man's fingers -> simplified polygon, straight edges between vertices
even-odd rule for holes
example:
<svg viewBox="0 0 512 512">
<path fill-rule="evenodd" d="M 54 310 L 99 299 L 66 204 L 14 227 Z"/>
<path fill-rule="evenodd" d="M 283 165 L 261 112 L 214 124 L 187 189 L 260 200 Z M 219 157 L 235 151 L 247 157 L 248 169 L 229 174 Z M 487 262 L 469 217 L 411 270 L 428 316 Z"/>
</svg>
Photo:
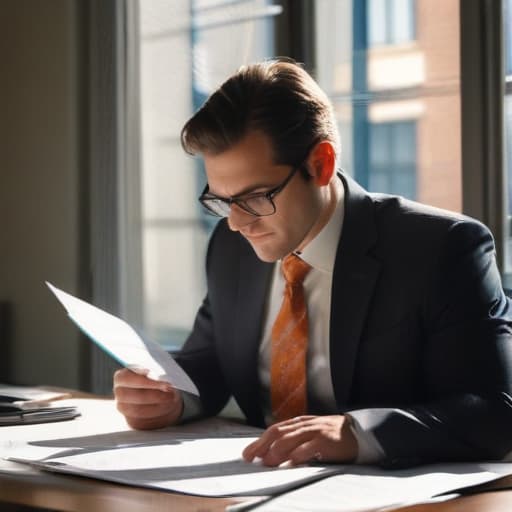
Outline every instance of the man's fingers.
<svg viewBox="0 0 512 512">
<path fill-rule="evenodd" d="M 247 446 L 243 453 L 243 457 L 249 462 L 259 457 L 266 466 L 278 466 L 287 461 L 293 464 L 300 464 L 313 461 L 338 462 L 350 462 L 356 458 L 358 449 L 356 440 L 345 417 L 341 415 L 318 417 L 302 417 L 276 424 L 268 428 L 259 439 Z"/>
<path fill-rule="evenodd" d="M 119 412 L 124 415 L 129 425 L 137 429 L 149 429 L 158 428 L 176 423 L 181 416 L 183 409 L 183 402 L 180 391 L 168 383 L 150 379 L 140 373 L 136 373 L 128 369 L 123 369 L 115 372 L 113 389 L 116 401 L 116 405 Z"/>
<path fill-rule="evenodd" d="M 323 454 L 318 442 L 313 440 L 299 445 L 289 454 L 289 459 L 292 465 L 297 465 L 314 462 L 323 462 L 326 456 Z"/>
<path fill-rule="evenodd" d="M 168 414 L 172 408 L 167 404 L 150 404 L 142 405 L 138 404 L 122 403 L 118 403 L 118 409 L 124 415 L 128 418 L 139 418 L 141 419 L 156 418 L 164 416 Z"/>
<path fill-rule="evenodd" d="M 242 453 L 244 459 L 250 462 L 256 457 L 261 458 L 265 455 L 272 444 L 278 437 L 283 435 L 283 434 L 292 427 L 279 423 L 271 426 L 262 434 L 260 438 L 247 446 Z"/>
<path fill-rule="evenodd" d="M 125 368 L 115 372 L 113 381 L 114 393 L 118 387 L 128 388 L 157 389 L 163 391 L 168 391 L 174 388 L 168 382 L 157 381 L 148 378 L 144 375 L 137 373 Z"/>
<path fill-rule="evenodd" d="M 121 403 L 139 404 L 143 405 L 148 404 L 157 404 L 169 401 L 174 400 L 178 393 L 177 390 L 173 389 L 165 392 L 158 389 L 145 389 L 126 387 L 117 387 L 115 390 L 115 396 L 117 401 Z"/>
<path fill-rule="evenodd" d="M 154 403 L 133 403 L 126 401 L 116 400 L 116 405 L 119 412 L 124 415 L 128 423 L 132 428 L 141 429 L 147 429 L 160 428 L 174 423 L 180 418 L 183 411 L 183 401 L 179 392 L 170 393 L 155 392 L 161 394 Z M 155 393 L 154 390 L 143 390 L 141 394 Z M 129 393 L 135 390 L 128 389 Z M 117 388 L 119 390 L 124 388 Z"/>
<path fill-rule="evenodd" d="M 304 443 L 308 443 L 315 435 L 315 431 L 305 425 L 304 427 L 300 426 L 294 430 L 288 432 L 277 438 L 268 449 L 266 453 L 261 456 L 263 464 L 269 466 L 278 466 L 287 461 L 291 460 L 291 454 Z"/>
<path fill-rule="evenodd" d="M 247 446 L 242 453 L 243 458 L 249 462 L 253 460 L 257 457 L 263 459 L 264 463 L 270 465 L 275 465 L 275 461 L 279 460 L 287 453 L 294 448 L 299 439 L 303 436 L 307 435 L 307 429 L 303 430 L 303 425 L 307 424 L 311 417 L 305 416 L 278 423 L 273 425 L 266 430 L 259 439 Z M 273 452 L 269 456 L 269 450 Z"/>
<path fill-rule="evenodd" d="M 130 416 L 126 415 L 125 418 L 129 426 L 135 429 L 140 430 L 144 430 L 161 428 L 173 423 L 174 414 L 167 412 L 164 414 L 155 414 L 159 411 L 154 410 L 153 412 L 148 411 L 148 416 L 146 417 L 137 415 L 135 416 Z"/>
<path fill-rule="evenodd" d="M 312 420 L 319 417 L 312 415 L 300 415 L 302 416 L 297 416 L 283 421 L 278 424 L 284 426 L 296 425 L 300 423 L 303 423 L 309 420 Z"/>
</svg>

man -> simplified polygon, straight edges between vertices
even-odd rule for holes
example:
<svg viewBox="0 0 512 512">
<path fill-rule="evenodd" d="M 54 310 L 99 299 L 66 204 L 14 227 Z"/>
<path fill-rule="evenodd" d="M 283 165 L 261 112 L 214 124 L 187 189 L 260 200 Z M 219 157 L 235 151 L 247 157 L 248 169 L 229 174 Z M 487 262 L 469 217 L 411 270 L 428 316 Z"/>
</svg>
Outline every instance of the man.
<svg viewBox="0 0 512 512">
<path fill-rule="evenodd" d="M 273 61 L 245 67 L 227 80 L 186 124 L 181 135 L 185 151 L 203 156 L 208 184 L 200 200 L 210 212 L 227 218 L 219 223 L 211 239 L 207 259 L 208 292 L 189 337 L 177 359 L 197 385 L 201 395 L 199 404 L 170 386 L 121 369 L 113 379 L 118 408 L 133 428 L 145 429 L 166 426 L 195 416 L 216 415 L 233 395 L 250 423 L 268 427 L 261 437 L 242 453 L 248 462 L 258 458 L 272 467 L 285 462 L 302 463 L 313 459 L 336 462 L 372 462 L 394 467 L 444 460 L 502 459 L 512 448 L 512 309 L 502 290 L 491 233 L 475 220 L 392 196 L 367 193 L 346 175 L 336 172 L 339 141 L 332 107 L 324 93 L 302 68 L 291 62 Z"/>
</svg>

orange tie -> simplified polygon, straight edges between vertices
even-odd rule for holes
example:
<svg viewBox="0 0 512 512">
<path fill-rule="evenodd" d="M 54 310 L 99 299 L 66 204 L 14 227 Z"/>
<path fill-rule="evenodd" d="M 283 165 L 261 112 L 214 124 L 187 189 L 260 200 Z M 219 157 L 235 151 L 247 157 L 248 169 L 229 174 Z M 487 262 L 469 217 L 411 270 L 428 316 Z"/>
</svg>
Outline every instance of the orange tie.
<svg viewBox="0 0 512 512">
<path fill-rule="evenodd" d="M 303 285 L 303 280 L 311 268 L 308 264 L 294 254 L 290 254 L 282 261 L 282 271 L 286 281 L 283 302 L 272 329 L 271 360 L 271 400 L 273 417 L 277 421 L 281 421 L 307 413 L 306 362 L 308 331 L 308 320 Z"/>
</svg>

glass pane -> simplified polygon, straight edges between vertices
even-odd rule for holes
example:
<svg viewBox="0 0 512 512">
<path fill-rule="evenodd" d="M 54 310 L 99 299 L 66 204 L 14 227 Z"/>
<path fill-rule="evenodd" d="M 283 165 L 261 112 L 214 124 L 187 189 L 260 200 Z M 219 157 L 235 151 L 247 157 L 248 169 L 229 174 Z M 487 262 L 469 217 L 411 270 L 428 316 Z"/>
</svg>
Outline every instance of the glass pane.
<svg viewBox="0 0 512 512">
<path fill-rule="evenodd" d="M 504 26 L 505 54 L 505 58 L 506 66 L 505 64 L 506 74 L 509 78 L 512 74 L 512 49 L 511 51 L 512 43 L 512 0 L 505 0 L 504 5 Z"/>
<path fill-rule="evenodd" d="M 204 261 L 207 241 L 215 219 L 203 213 L 197 199 L 206 182 L 200 161 L 184 154 L 179 141 L 180 131 L 184 123 L 201 104 L 211 91 L 242 64 L 270 57 L 274 54 L 273 43 L 274 17 L 281 9 L 268 0 L 233 1 L 219 0 L 139 0 L 140 103 L 142 124 L 141 200 L 142 204 L 141 234 L 143 247 L 144 321 L 142 328 L 147 336 L 171 348 L 180 346 L 189 331 L 205 290 L 204 275 Z"/>
<path fill-rule="evenodd" d="M 393 24 L 393 34 L 391 43 L 402 43 L 414 40 L 415 36 L 414 35 L 414 0 L 393 0 L 392 8 Z"/>
<path fill-rule="evenodd" d="M 316 77 L 333 102 L 339 125 L 342 140 L 341 167 L 369 190 L 404 195 L 425 203 L 455 211 L 462 211 L 459 46 L 459 0 L 370 0 L 363 2 L 352 0 L 324 0 L 316 3 Z M 375 45 L 385 34 L 386 45 Z"/>
<path fill-rule="evenodd" d="M 369 0 L 368 34 L 370 45 L 374 45 L 385 44 L 387 40 L 386 21 L 386 16 L 387 10 L 386 6 L 387 2 L 386 0 Z"/>
<path fill-rule="evenodd" d="M 370 125 L 370 166 L 372 170 L 369 176 L 368 190 L 398 194 L 411 199 L 415 199 L 416 191 L 415 161 L 416 157 L 416 131 L 414 122 L 394 122 L 390 123 L 378 123 Z"/>
<path fill-rule="evenodd" d="M 507 238 L 505 258 L 505 275 L 504 279 L 505 283 L 508 288 L 512 288 L 512 38 L 511 34 L 512 28 L 512 0 L 503 0 L 504 14 L 504 40 L 505 46 L 504 50 L 505 64 L 505 88 L 504 111 L 505 163 L 506 181 L 508 185 L 507 190 L 508 209 L 507 228 Z"/>
</svg>

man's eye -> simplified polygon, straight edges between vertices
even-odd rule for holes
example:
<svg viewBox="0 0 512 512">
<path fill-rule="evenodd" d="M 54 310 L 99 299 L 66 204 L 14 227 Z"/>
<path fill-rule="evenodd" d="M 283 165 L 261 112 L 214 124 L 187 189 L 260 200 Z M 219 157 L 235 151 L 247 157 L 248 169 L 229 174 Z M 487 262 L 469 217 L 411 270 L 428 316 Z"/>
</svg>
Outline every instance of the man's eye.
<svg viewBox="0 0 512 512">
<path fill-rule="evenodd" d="M 248 204 L 260 204 L 268 202 L 266 196 L 262 195 L 258 195 L 260 196 L 255 196 L 246 198 L 244 202 Z"/>
</svg>

